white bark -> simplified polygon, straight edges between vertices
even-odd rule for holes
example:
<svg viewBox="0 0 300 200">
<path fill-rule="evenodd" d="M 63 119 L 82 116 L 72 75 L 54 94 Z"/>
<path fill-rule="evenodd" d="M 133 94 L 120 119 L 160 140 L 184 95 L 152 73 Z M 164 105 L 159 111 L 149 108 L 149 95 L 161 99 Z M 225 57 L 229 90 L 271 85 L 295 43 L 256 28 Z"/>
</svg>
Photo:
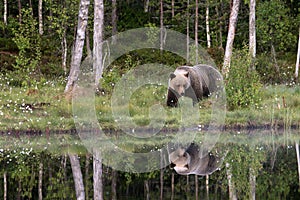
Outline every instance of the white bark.
<svg viewBox="0 0 300 200">
<path fill-rule="evenodd" d="M 232 180 L 232 176 L 231 167 L 229 163 L 226 163 L 226 171 L 228 183 L 229 195 L 229 199 L 232 200 L 237 200 L 235 189 L 234 182 Z"/>
<path fill-rule="evenodd" d="M 206 183 L 205 181 L 206 185 L 206 194 L 208 198 L 209 196 L 209 175 L 206 175 Z"/>
<path fill-rule="evenodd" d="M 62 67 L 65 73 L 67 72 L 67 50 L 68 50 L 66 37 L 66 33 L 64 30 L 64 34 L 61 41 L 62 53 Z"/>
<path fill-rule="evenodd" d="M 174 6 L 175 2 L 174 1 L 176 0 L 172 0 L 171 3 L 171 8 L 172 18 L 174 18 L 175 14 L 174 8 L 175 10 Z"/>
<path fill-rule="evenodd" d="M 69 154 L 69 157 L 71 165 L 73 177 L 75 185 L 76 197 L 77 200 L 84 200 L 85 198 L 85 194 L 83 180 L 82 172 L 81 171 L 79 159 L 77 155 Z"/>
<path fill-rule="evenodd" d="M 235 31 L 237 22 L 239 8 L 240 0 L 233 0 L 233 4 L 231 10 L 229 22 L 229 28 L 228 33 L 226 46 L 225 51 L 223 67 L 222 72 L 225 77 L 227 77 L 229 71 L 232 53 L 234 39 L 235 35 Z"/>
<path fill-rule="evenodd" d="M 299 187 L 300 189 L 300 159 L 299 148 L 299 144 L 297 141 L 295 144 L 296 151 L 297 161 L 298 169 L 298 173 Z"/>
<path fill-rule="evenodd" d="M 68 81 L 66 85 L 65 92 L 67 92 L 71 90 L 74 84 L 78 77 L 82 56 L 83 49 L 85 38 L 85 30 L 87 25 L 88 17 L 88 9 L 90 2 L 90 0 L 81 0 L 80 3 L 78 18 L 77 32 L 76 37 L 74 48 L 72 52 L 71 65 L 70 73 L 68 79 Z"/>
<path fill-rule="evenodd" d="M 145 1 L 144 12 L 146 12 L 147 13 L 149 9 L 149 0 L 147 0 Z"/>
<path fill-rule="evenodd" d="M 103 66 L 102 44 L 103 38 L 104 18 L 104 5 L 103 0 L 95 0 L 94 3 L 94 31 L 93 40 L 94 38 L 93 45 L 93 66 L 95 74 L 95 83 L 96 89 L 99 85 L 99 83 L 102 76 Z"/>
<path fill-rule="evenodd" d="M 186 52 L 187 50 L 186 55 L 187 53 L 186 58 L 187 62 L 189 62 L 189 47 L 190 49 L 189 41 L 190 43 L 189 38 L 189 0 L 187 0 L 187 14 L 186 18 L 187 18 L 186 24 L 187 22 L 186 29 L 186 36 L 187 34 L 186 41 L 186 49 L 187 47 Z"/>
<path fill-rule="evenodd" d="M 3 179 L 4 189 L 4 200 L 7 200 L 7 172 L 5 171 L 3 175 Z"/>
<path fill-rule="evenodd" d="M 40 162 L 39 167 L 39 172 L 38 187 L 38 199 L 41 200 L 43 199 L 42 192 L 42 186 L 43 172 L 43 164 L 44 163 Z"/>
<path fill-rule="evenodd" d="M 163 40 L 164 30 L 163 25 L 164 27 L 163 18 L 163 0 L 160 0 L 160 49 L 162 52 L 163 48 Z"/>
<path fill-rule="evenodd" d="M 116 38 L 115 36 L 117 33 L 117 2 L 116 0 L 112 0 L 112 43 L 115 43 L 116 42 Z"/>
<path fill-rule="evenodd" d="M 43 26 L 42 11 L 42 4 L 43 0 L 39 0 L 38 3 L 38 14 L 39 28 L 39 34 L 42 35 L 43 35 Z"/>
<path fill-rule="evenodd" d="M 196 0 L 195 5 L 196 6 L 195 9 L 195 64 L 198 64 L 198 0 Z"/>
<path fill-rule="evenodd" d="M 210 2 L 207 2 L 206 9 L 206 28 L 207 42 L 207 47 L 210 48 L 211 48 L 211 40 L 210 33 L 209 18 L 209 7 L 208 3 Z"/>
<path fill-rule="evenodd" d="M 251 167 L 249 170 L 249 174 L 250 190 L 250 198 L 251 200 L 255 200 L 256 198 L 256 177 L 253 169 Z"/>
<path fill-rule="evenodd" d="M 249 23 L 249 48 L 250 54 L 253 60 L 256 56 L 256 25 L 255 20 L 256 16 L 255 12 L 256 6 L 256 0 L 250 0 L 250 6 Z"/>
<path fill-rule="evenodd" d="M 3 15 L 5 16 L 3 16 L 4 20 L 4 24 L 7 25 L 7 0 L 4 0 L 4 11 Z"/>
<path fill-rule="evenodd" d="M 93 153 L 93 180 L 94 200 L 103 200 L 103 191 L 102 174 L 102 162 L 101 153 L 97 150 L 96 149 Z"/>
<path fill-rule="evenodd" d="M 300 26 L 299 28 L 299 32 L 298 43 L 298 47 L 297 58 L 295 70 L 295 78 L 298 79 L 299 69 L 300 55 Z"/>
</svg>

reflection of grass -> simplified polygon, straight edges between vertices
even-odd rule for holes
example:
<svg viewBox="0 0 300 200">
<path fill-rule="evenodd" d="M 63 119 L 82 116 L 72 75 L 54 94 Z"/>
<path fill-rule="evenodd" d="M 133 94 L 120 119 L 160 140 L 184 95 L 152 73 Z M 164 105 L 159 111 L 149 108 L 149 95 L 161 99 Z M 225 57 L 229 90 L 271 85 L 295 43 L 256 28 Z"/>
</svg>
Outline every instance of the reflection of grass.
<svg viewBox="0 0 300 200">
<path fill-rule="evenodd" d="M 32 129 L 44 131 L 47 127 L 51 130 L 71 129 L 75 128 L 73 120 L 72 107 L 71 101 L 66 99 L 63 93 L 64 87 L 60 84 L 49 84 L 37 89 L 32 89 L 12 88 L 6 87 L 1 89 L 0 96 L 0 130 L 25 130 Z M 300 127 L 300 86 L 295 86 L 291 87 L 281 85 L 277 86 L 270 86 L 263 88 L 262 96 L 262 100 L 260 104 L 243 109 L 227 111 L 226 116 L 226 125 L 233 127 L 237 125 L 244 127 L 249 126 L 275 126 L 279 125 L 286 129 L 292 126 Z M 120 111 L 128 111 L 129 115 L 126 117 L 134 122 L 140 128 L 147 127 L 152 119 L 154 125 L 162 121 L 166 128 L 177 128 L 182 125 L 188 126 L 194 123 L 181 116 L 183 111 L 179 108 L 168 108 L 165 106 L 166 98 L 166 88 L 162 86 L 145 86 L 135 91 L 131 97 L 127 106 L 125 102 L 114 109 Z M 112 112 L 111 105 L 111 97 L 107 95 L 105 96 L 96 96 L 96 105 L 95 103 L 96 114 L 102 128 L 115 129 L 118 127 Z M 208 125 L 211 119 L 211 106 L 210 100 L 204 100 L 198 106 L 200 107 L 199 112 L 200 116 L 197 122 L 198 125 Z M 161 107 L 156 107 L 153 105 L 161 105 Z M 188 115 L 189 120 L 192 115 Z"/>
</svg>

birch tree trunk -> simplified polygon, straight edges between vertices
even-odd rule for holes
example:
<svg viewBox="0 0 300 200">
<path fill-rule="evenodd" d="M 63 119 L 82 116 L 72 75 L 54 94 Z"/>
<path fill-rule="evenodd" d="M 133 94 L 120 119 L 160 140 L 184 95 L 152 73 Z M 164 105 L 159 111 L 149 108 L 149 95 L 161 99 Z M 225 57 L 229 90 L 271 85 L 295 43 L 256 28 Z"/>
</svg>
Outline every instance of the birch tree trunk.
<svg viewBox="0 0 300 200">
<path fill-rule="evenodd" d="M 146 200 L 150 200 L 150 191 L 149 184 L 149 180 L 144 180 L 144 187 L 145 193 L 144 191 L 146 198 Z"/>
<path fill-rule="evenodd" d="M 297 158 L 298 172 L 298 176 L 299 186 L 298 186 L 300 190 L 300 160 L 299 147 L 299 143 L 297 142 L 295 143 L 296 153 Z"/>
<path fill-rule="evenodd" d="M 7 0 L 4 0 L 4 11 L 3 16 L 4 24 L 7 25 Z"/>
<path fill-rule="evenodd" d="M 199 187 L 198 176 L 199 175 L 195 174 L 195 199 L 198 200 L 199 197 L 198 196 L 199 190 L 198 192 Z"/>
<path fill-rule="evenodd" d="M 145 3 L 144 8 L 144 12 L 147 13 L 149 9 L 149 0 L 146 0 Z"/>
<path fill-rule="evenodd" d="M 116 170 L 112 169 L 112 181 L 111 185 L 112 191 L 112 195 L 111 200 L 117 200 L 117 176 L 118 174 Z"/>
<path fill-rule="evenodd" d="M 300 55 L 300 28 L 299 26 L 299 30 L 298 45 L 297 58 L 296 62 L 295 73 L 295 79 L 298 79 L 299 69 Z"/>
<path fill-rule="evenodd" d="M 254 170 L 251 167 L 249 170 L 249 174 L 250 190 L 250 198 L 251 200 L 255 200 L 256 198 L 256 178 Z"/>
<path fill-rule="evenodd" d="M 61 41 L 62 53 L 61 58 L 62 56 L 62 68 L 64 71 L 66 75 L 67 69 L 67 52 L 68 50 L 66 36 L 66 31 L 64 31 L 63 36 Z"/>
<path fill-rule="evenodd" d="M 206 183 L 205 181 L 206 187 L 206 192 L 207 198 L 208 200 L 209 194 L 209 175 L 206 175 Z"/>
<path fill-rule="evenodd" d="M 195 0 L 195 64 L 198 64 L 198 0 Z"/>
<path fill-rule="evenodd" d="M 210 33 L 209 18 L 209 3 L 207 0 L 206 5 L 207 3 L 206 8 L 206 27 L 207 43 L 207 47 L 210 48 L 211 48 L 211 40 Z"/>
<path fill-rule="evenodd" d="M 7 172 L 5 171 L 3 175 L 3 181 L 4 189 L 3 187 L 4 191 L 3 190 L 4 193 L 4 200 L 7 200 Z"/>
<path fill-rule="evenodd" d="M 226 163 L 226 171 L 228 183 L 229 195 L 229 199 L 232 200 L 237 200 L 235 189 L 235 188 L 234 184 L 232 180 L 232 176 L 231 167 L 229 163 Z"/>
<path fill-rule="evenodd" d="M 115 36 L 117 33 L 117 0 L 112 0 L 112 43 L 114 44 L 116 41 L 116 36 Z"/>
<path fill-rule="evenodd" d="M 162 52 L 163 48 L 163 29 L 164 31 L 163 26 L 164 26 L 163 19 L 163 0 L 160 0 L 160 49 Z"/>
<path fill-rule="evenodd" d="M 83 200 L 85 199 L 85 195 L 84 188 L 82 172 L 81 171 L 79 159 L 77 155 L 69 154 L 69 157 L 71 165 L 73 177 L 75 185 L 76 196 L 77 200 Z"/>
<path fill-rule="evenodd" d="M 85 170 L 85 184 L 84 182 L 85 186 L 85 195 L 86 193 L 85 199 L 87 200 L 89 197 L 89 173 L 90 159 L 90 155 L 88 152 L 86 155 Z"/>
<path fill-rule="evenodd" d="M 233 0 L 233 4 L 231 10 L 229 22 L 229 28 L 228 33 L 226 46 L 225 50 L 224 61 L 222 71 L 223 75 L 226 77 L 228 76 L 230 65 L 233 47 L 234 38 L 235 36 L 235 32 L 237 21 L 239 8 L 240 0 Z"/>
<path fill-rule="evenodd" d="M 19 17 L 18 15 L 19 19 L 19 22 L 21 25 L 22 21 L 22 11 L 21 0 L 18 0 L 18 7 Z"/>
<path fill-rule="evenodd" d="M 41 200 L 43 199 L 42 190 L 42 186 L 43 172 L 43 164 L 40 160 L 39 168 L 39 172 L 38 187 L 38 199 Z"/>
<path fill-rule="evenodd" d="M 93 66 L 95 74 L 95 87 L 98 88 L 100 80 L 102 76 L 103 66 L 102 44 L 103 38 L 104 15 L 104 7 L 103 0 L 95 0 L 94 3 L 94 31 L 93 40 L 94 38 L 93 45 Z"/>
<path fill-rule="evenodd" d="M 42 35 L 43 35 L 43 21 L 42 8 L 42 4 L 43 0 L 39 0 L 38 3 L 38 14 L 39 28 L 39 34 Z"/>
<path fill-rule="evenodd" d="M 174 18 L 175 14 L 175 10 L 174 12 L 175 9 L 174 7 L 175 5 L 174 6 L 175 2 L 174 1 L 176 0 L 172 0 L 171 3 L 171 8 L 172 18 Z"/>
<path fill-rule="evenodd" d="M 160 171 L 160 199 L 163 200 L 164 190 L 164 169 L 165 168 L 161 167 Z M 161 162 L 161 166 L 162 166 L 162 161 Z"/>
<path fill-rule="evenodd" d="M 103 191 L 102 174 L 102 162 L 101 153 L 97 150 L 96 149 L 93 153 L 93 180 L 94 200 L 103 200 Z"/>
<path fill-rule="evenodd" d="M 76 37 L 74 48 L 72 52 L 70 73 L 68 79 L 68 81 L 66 85 L 65 92 L 71 91 L 74 85 L 74 84 L 78 77 L 82 56 L 83 49 L 85 37 L 85 32 L 87 24 L 88 18 L 88 9 L 90 2 L 90 0 L 81 0 L 80 3 L 78 18 L 77 32 Z"/>
<path fill-rule="evenodd" d="M 250 4 L 249 23 L 249 51 L 253 61 L 256 57 L 256 24 L 255 20 L 256 16 L 255 12 L 256 6 L 256 0 L 250 0 Z"/>
<path fill-rule="evenodd" d="M 189 37 L 189 0 L 187 0 L 187 10 L 186 19 L 187 17 L 186 21 L 187 19 L 186 24 L 187 22 L 186 27 L 186 36 L 187 34 L 186 41 L 186 49 L 187 47 L 186 51 L 186 55 L 187 53 L 186 58 L 187 62 L 189 62 L 189 49 L 190 47 L 189 42 L 190 44 Z"/>
</svg>

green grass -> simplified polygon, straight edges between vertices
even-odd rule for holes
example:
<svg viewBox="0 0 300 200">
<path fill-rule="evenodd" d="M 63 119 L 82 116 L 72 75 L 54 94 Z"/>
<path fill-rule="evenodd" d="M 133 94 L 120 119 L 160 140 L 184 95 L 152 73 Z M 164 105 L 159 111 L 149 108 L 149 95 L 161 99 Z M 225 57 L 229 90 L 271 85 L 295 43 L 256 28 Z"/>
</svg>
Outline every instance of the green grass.
<svg viewBox="0 0 300 200">
<path fill-rule="evenodd" d="M 56 130 L 67 130 L 75 128 L 72 111 L 72 104 L 70 99 L 67 99 L 63 93 L 64 89 L 64 84 L 59 84 L 54 81 L 50 81 L 35 89 L 27 89 L 5 85 L 1 88 L 0 99 L 0 131 L 17 130 L 39 130 L 44 131 L 45 129 Z M 184 126 L 189 126 L 193 124 L 188 122 L 182 116 L 183 111 L 179 108 L 168 108 L 165 106 L 166 98 L 166 88 L 162 86 L 145 86 L 145 88 L 141 88 L 134 92 L 128 103 L 122 103 L 113 109 L 118 112 L 113 116 L 111 105 L 111 96 L 96 95 L 95 102 L 96 115 L 102 128 L 115 130 L 119 128 L 116 119 L 121 113 L 128 112 L 128 115 L 123 118 L 125 122 L 122 126 L 126 128 L 147 128 L 153 119 L 154 128 L 164 127 L 167 128 L 177 128 L 184 124 Z M 226 118 L 225 122 L 227 127 L 234 127 L 238 126 L 242 127 L 255 126 L 281 126 L 287 128 L 293 126 L 300 127 L 300 86 L 292 86 L 279 85 L 275 86 L 267 86 L 262 89 L 261 102 L 248 108 L 229 111 L 226 112 Z M 208 125 L 211 119 L 211 106 L 210 100 L 205 100 L 199 105 L 200 120 L 196 122 L 200 125 Z M 135 125 L 132 127 L 132 124 L 126 122 L 131 119 Z M 31 106 L 34 108 L 26 108 L 26 104 Z M 161 105 L 161 107 L 157 106 L 152 105 Z"/>
</svg>

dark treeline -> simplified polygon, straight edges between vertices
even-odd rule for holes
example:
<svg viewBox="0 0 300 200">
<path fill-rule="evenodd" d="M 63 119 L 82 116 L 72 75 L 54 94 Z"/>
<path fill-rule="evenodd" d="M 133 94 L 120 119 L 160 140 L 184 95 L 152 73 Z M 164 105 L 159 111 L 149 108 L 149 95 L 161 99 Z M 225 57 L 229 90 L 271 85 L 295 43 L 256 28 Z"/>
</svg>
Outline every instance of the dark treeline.
<svg viewBox="0 0 300 200">
<path fill-rule="evenodd" d="M 0 1 L 0 9 L 2 18 L 0 24 L 0 60 L 1 70 L 19 70 L 24 67 L 31 68 L 38 74 L 49 75 L 54 75 L 68 73 L 75 38 L 79 5 L 79 1 L 57 1 L 53 0 L 39 1 L 35 0 L 29 1 L 4 1 Z M 261 78 L 266 81 L 272 78 L 276 82 L 280 82 L 290 80 L 293 73 L 296 59 L 299 22 L 299 11 L 300 5 L 299 1 L 283 0 L 274 1 L 258 1 L 256 7 L 257 58 L 257 71 L 266 77 Z M 116 1 L 116 11 L 111 1 L 104 1 L 104 40 L 117 32 L 121 32 L 134 28 L 160 26 L 160 1 L 144 1 L 128 0 L 126 1 Z M 226 41 L 232 2 L 228 0 L 223 1 L 217 0 L 205 1 L 198 1 L 198 43 L 207 48 L 217 64 L 221 67 Z M 163 4 L 163 23 L 165 27 L 186 34 L 189 25 L 189 36 L 195 39 L 195 0 L 186 1 L 165 0 Z M 249 1 L 241 1 L 234 43 L 234 48 L 239 49 L 245 48 L 249 43 Z M 86 33 L 87 38 L 84 50 L 84 58 L 91 48 L 93 39 L 93 0 L 89 10 L 89 19 Z M 273 73 L 274 69 L 279 70 L 282 74 L 291 73 L 287 78 L 279 78 Z M 206 16 L 209 24 L 209 33 L 207 33 Z M 133 57 L 133 59 L 139 60 L 139 58 Z M 209 40 L 206 34 L 210 35 Z"/>
</svg>

